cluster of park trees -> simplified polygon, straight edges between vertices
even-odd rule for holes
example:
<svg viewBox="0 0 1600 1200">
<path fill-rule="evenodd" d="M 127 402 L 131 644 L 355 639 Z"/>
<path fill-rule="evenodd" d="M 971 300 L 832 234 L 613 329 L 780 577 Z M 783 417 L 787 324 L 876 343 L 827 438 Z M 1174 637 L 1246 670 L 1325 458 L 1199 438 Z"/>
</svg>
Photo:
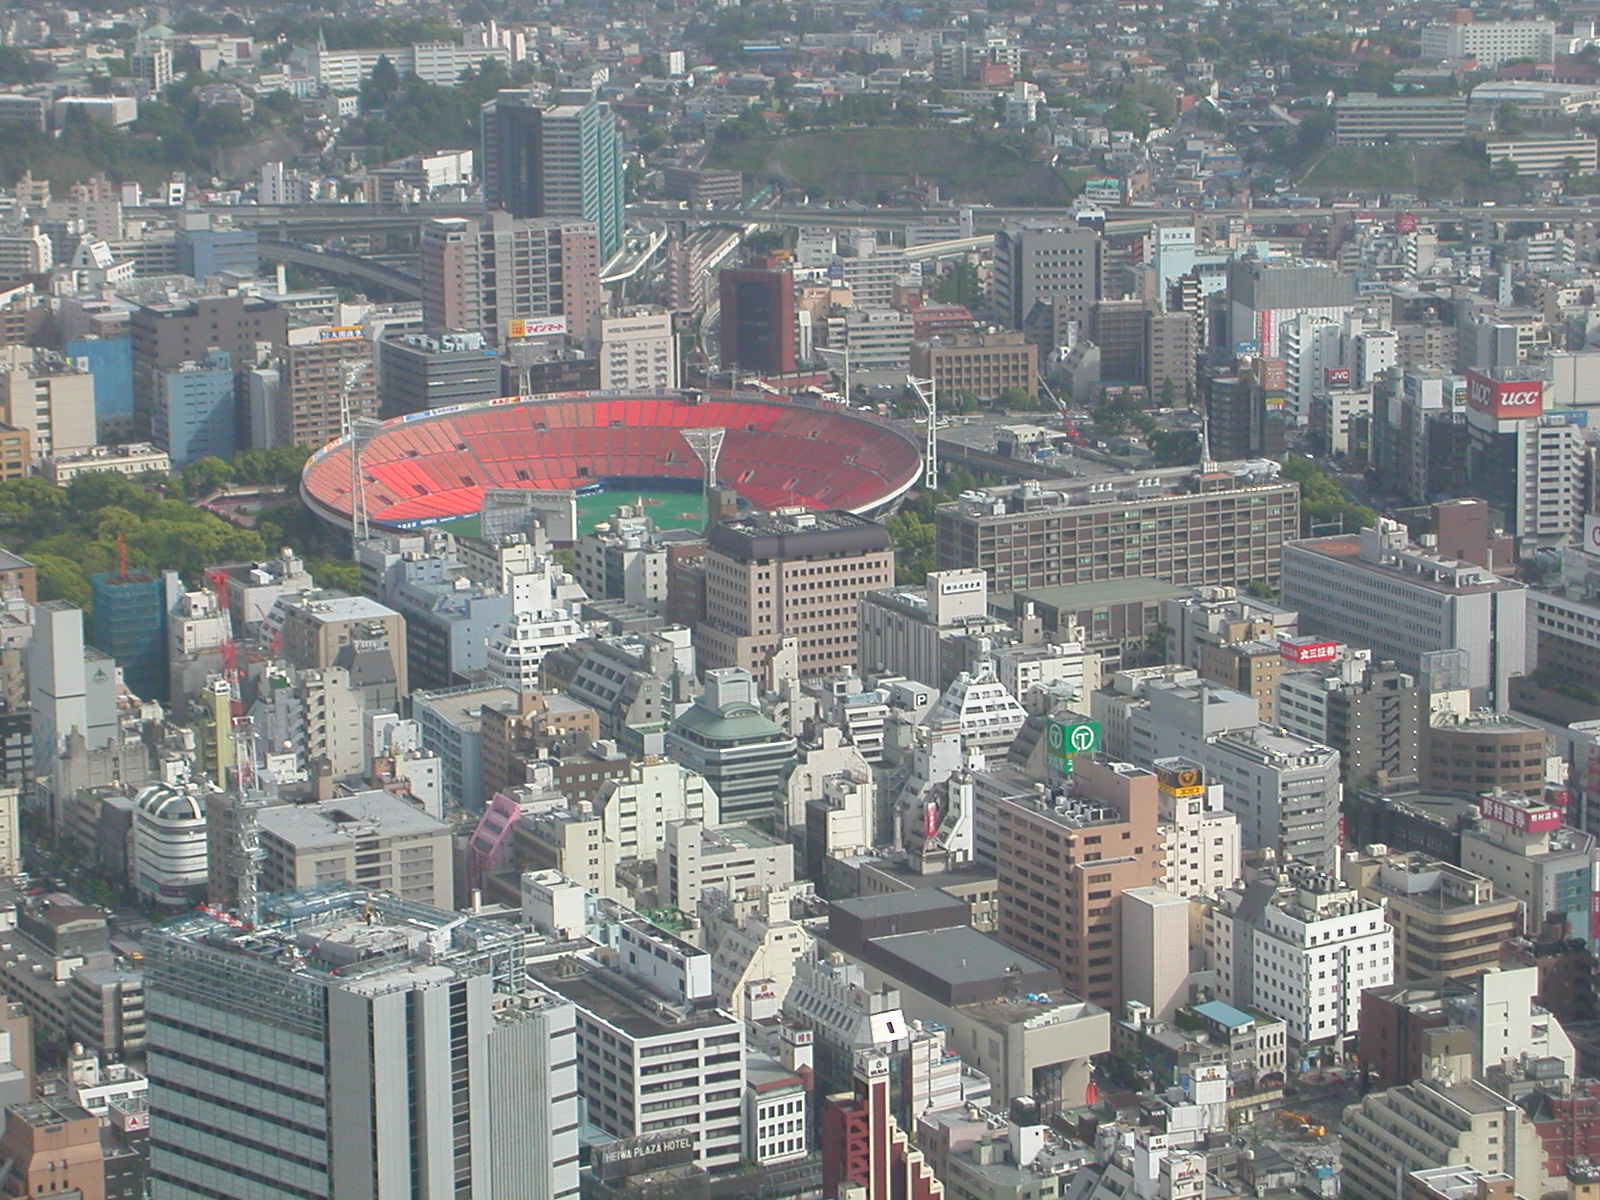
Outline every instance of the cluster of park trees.
<svg viewBox="0 0 1600 1200">
<path fill-rule="evenodd" d="M 205 569 L 219 563 L 262 560 L 283 545 L 294 546 L 323 585 L 350 588 L 359 578 L 339 538 L 292 497 L 262 512 L 251 529 L 240 528 L 191 502 L 235 483 L 289 486 L 297 477 L 306 452 L 287 449 L 242 452 L 232 463 L 205 458 L 172 477 L 152 473 L 135 478 L 113 473 L 84 474 L 62 488 L 35 477 L 0 482 L 0 544 L 36 565 L 40 600 L 60 599 L 87 609 L 90 602 L 90 575 L 118 569 L 119 541 L 125 548 L 130 568 L 153 573 L 175 568 L 191 586 L 199 586 Z"/>
</svg>

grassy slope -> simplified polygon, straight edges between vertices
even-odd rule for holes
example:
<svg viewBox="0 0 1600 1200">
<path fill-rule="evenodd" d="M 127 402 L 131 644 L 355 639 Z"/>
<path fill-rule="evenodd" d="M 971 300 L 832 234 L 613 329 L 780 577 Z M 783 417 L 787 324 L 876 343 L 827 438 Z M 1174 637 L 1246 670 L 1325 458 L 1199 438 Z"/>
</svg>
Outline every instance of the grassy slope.
<svg viewBox="0 0 1600 1200">
<path fill-rule="evenodd" d="M 1299 186 L 1303 191 L 1343 193 L 1363 189 L 1417 193 L 1425 198 L 1452 198 L 1464 189 L 1473 192 L 1494 190 L 1487 162 L 1450 147 L 1387 145 L 1331 147 L 1316 161 Z"/>
<path fill-rule="evenodd" d="M 957 129 L 887 127 L 812 132 L 752 140 L 721 149 L 713 163 L 761 174 L 779 174 L 796 186 L 818 189 L 834 197 L 873 199 L 877 192 L 909 181 L 913 176 L 936 180 L 956 198 L 1016 203 L 1045 203 L 1067 200 L 1078 191 L 1077 180 L 1040 164 L 1030 163 L 1002 144 Z"/>
</svg>

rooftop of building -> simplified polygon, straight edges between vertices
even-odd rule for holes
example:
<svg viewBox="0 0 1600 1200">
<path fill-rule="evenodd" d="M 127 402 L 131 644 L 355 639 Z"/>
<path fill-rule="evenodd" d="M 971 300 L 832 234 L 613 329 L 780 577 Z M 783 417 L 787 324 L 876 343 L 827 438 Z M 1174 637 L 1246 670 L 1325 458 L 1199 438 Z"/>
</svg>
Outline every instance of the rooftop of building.
<svg viewBox="0 0 1600 1200">
<path fill-rule="evenodd" d="M 227 913 L 209 908 L 165 924 L 147 934 L 147 971 L 176 971 L 187 961 L 209 975 L 217 968 L 205 961 L 219 955 L 258 970 L 276 971 L 342 987 L 380 979 L 404 987 L 424 967 L 477 971 L 489 955 L 515 956 L 515 975 L 520 976 L 522 933 L 516 926 L 469 916 L 340 882 L 272 896 L 262 900 L 260 918 L 253 926 Z"/>
<path fill-rule="evenodd" d="M 324 590 L 316 590 L 284 598 L 291 611 L 306 614 L 319 623 L 361 620 L 381 620 L 398 616 L 395 610 L 369 597 Z"/>
<path fill-rule="evenodd" d="M 1212 465 L 1217 469 L 1204 473 L 1195 467 L 1157 468 L 1135 474 L 1087 476 L 1081 479 L 1028 480 L 1021 483 L 993 486 L 963 493 L 958 500 L 940 506 L 940 512 L 962 510 L 973 516 L 989 515 L 981 510 L 1003 501 L 1005 516 L 1022 516 L 1029 513 L 1086 509 L 1099 505 L 1112 506 L 1182 497 L 1198 499 L 1267 488 L 1297 490 L 1297 485 L 1279 477 L 1279 464 L 1265 459 Z"/>
<path fill-rule="evenodd" d="M 36 1128 L 57 1125 L 66 1122 L 92 1122 L 98 1125 L 98 1118 L 82 1106 L 64 1098 L 34 1100 L 10 1106 L 6 1110 L 8 1114 L 23 1124 Z"/>
<path fill-rule="evenodd" d="M 705 828 L 702 843 L 702 851 L 719 852 L 734 852 L 760 850 L 770 850 L 786 846 L 788 843 L 743 823 Z"/>
<path fill-rule="evenodd" d="M 1384 562 L 1374 562 L 1362 557 L 1361 534 L 1341 534 L 1284 543 L 1285 555 L 1294 550 L 1315 554 L 1370 573 L 1404 580 L 1407 584 L 1443 594 L 1460 595 L 1525 589 L 1524 583 L 1496 576 L 1482 568 L 1432 556 L 1414 546 L 1408 551 L 1414 561 L 1427 561 L 1441 571 L 1460 570 L 1462 582 L 1449 582 Z"/>
<path fill-rule="evenodd" d="M 718 710 L 697 702 L 684 710 L 672 723 L 673 728 L 695 734 L 707 741 L 740 743 L 758 741 L 786 742 L 792 744 L 793 740 L 784 735 L 782 729 L 762 713 L 760 709 L 753 706 L 737 703 Z"/>
<path fill-rule="evenodd" d="M 843 510 L 820 511 L 779 509 L 774 512 L 739 518 L 714 525 L 706 538 L 711 549 L 736 558 L 750 560 L 845 556 L 881 552 L 892 549 L 892 540 L 885 525 Z"/>
<path fill-rule="evenodd" d="M 5 549 L 0 549 L 0 571 L 12 571 L 33 567 L 32 563 L 18 555 Z"/>
<path fill-rule="evenodd" d="M 518 702 L 518 693 L 510 687 L 494 684 L 488 685 L 415 692 L 414 698 L 425 702 L 428 709 L 452 725 L 462 726 L 481 718 L 482 708 L 489 703 L 498 709 L 515 708 Z"/>
<path fill-rule="evenodd" d="M 921 888 L 913 890 L 859 897 L 831 902 L 831 907 L 854 918 L 865 921 L 945 910 L 951 907 L 951 896 L 933 888 Z"/>
<path fill-rule="evenodd" d="M 1025 977 L 1052 974 L 1051 968 L 970 925 L 961 925 L 930 930 L 881 936 L 870 939 L 871 945 L 950 987 L 1003 981 L 1013 975 Z M 939 895 L 939 901 L 948 906 L 950 897 Z"/>
<path fill-rule="evenodd" d="M 261 831 L 286 843 L 298 852 L 348 847 L 359 841 L 375 838 L 402 839 L 447 835 L 450 827 L 401 798 L 383 790 L 370 790 L 308 804 L 275 805 L 258 810 L 257 820 Z"/>
<path fill-rule="evenodd" d="M 1250 1014 L 1221 1001 L 1210 1001 L 1193 1007 L 1195 1013 L 1228 1029 L 1244 1028 L 1256 1023 L 1256 1019 Z"/>
<path fill-rule="evenodd" d="M 657 999 L 637 983 L 590 960 L 573 955 L 530 965 L 529 977 L 539 985 L 567 999 L 596 1018 L 636 1039 L 647 1039 L 736 1024 L 730 1014 L 711 1006 L 695 1007 L 673 1005 Z"/>
<path fill-rule="evenodd" d="M 1039 605 L 1065 612 L 1133 603 L 1155 603 L 1184 595 L 1188 589 L 1151 578 L 1132 577 L 1122 579 L 1050 586 L 1021 588 L 1011 593 L 1010 606 L 1015 609 L 1018 601 L 1031 601 Z"/>
</svg>

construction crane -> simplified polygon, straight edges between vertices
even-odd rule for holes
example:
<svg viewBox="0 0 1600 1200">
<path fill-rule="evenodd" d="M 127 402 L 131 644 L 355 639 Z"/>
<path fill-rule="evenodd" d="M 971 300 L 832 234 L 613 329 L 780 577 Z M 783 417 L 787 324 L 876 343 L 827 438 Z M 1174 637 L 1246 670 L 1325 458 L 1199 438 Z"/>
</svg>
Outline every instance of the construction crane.
<svg viewBox="0 0 1600 1200">
<path fill-rule="evenodd" d="M 230 710 L 232 717 L 238 718 L 242 712 L 242 690 L 237 661 L 237 645 L 232 635 L 230 607 L 228 593 L 229 576 L 224 568 L 211 568 L 204 573 L 211 588 L 219 617 L 227 622 L 224 636 L 219 645 L 223 669 L 222 674 L 230 689 Z M 222 737 L 222 730 L 218 729 L 218 736 Z"/>
</svg>

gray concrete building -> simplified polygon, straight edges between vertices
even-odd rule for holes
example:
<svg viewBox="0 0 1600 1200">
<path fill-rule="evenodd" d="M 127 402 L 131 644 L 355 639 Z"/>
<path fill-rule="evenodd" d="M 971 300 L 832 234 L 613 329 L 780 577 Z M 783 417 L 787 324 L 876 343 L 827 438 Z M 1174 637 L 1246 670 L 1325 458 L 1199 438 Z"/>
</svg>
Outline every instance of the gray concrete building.
<svg viewBox="0 0 1600 1200">
<path fill-rule="evenodd" d="M 1180 585 L 1277 583 L 1282 543 L 1299 532 L 1299 488 L 1295 483 L 1279 480 L 1272 464 L 1235 463 L 1204 474 L 1191 467 L 1155 470 L 1140 475 L 1087 477 L 1081 481 L 1033 481 L 969 492 L 936 510 L 936 552 L 938 568 L 983 567 L 994 592 L 1142 576 Z"/>
<path fill-rule="evenodd" d="M 1300 633 L 1322 635 L 1371 649 L 1375 657 L 1394 661 L 1399 669 L 1416 676 L 1425 688 L 1469 686 L 1474 704 L 1505 710 L 1510 706 L 1510 679 L 1527 671 L 1527 587 L 1522 583 L 1502 578 L 1482 567 L 1438 557 L 1410 543 L 1404 526 L 1381 517 L 1377 526 L 1358 533 L 1290 542 L 1283 547 L 1282 600 L 1301 614 Z M 1465 679 L 1455 679 L 1461 655 L 1439 655 L 1450 650 L 1464 653 Z"/>
<path fill-rule="evenodd" d="M 451 827 L 405 800 L 386 791 L 370 790 L 310 804 L 273 805 L 259 810 L 257 817 L 262 850 L 261 887 L 264 892 L 290 891 L 332 882 L 350 882 L 369 889 L 393 892 L 401 898 L 447 909 L 455 907 Z"/>
<path fill-rule="evenodd" d="M 452 405 L 494 399 L 501 394 L 501 369 L 498 354 L 479 332 L 452 333 L 435 336 L 410 332 L 385 337 L 378 345 L 380 415 L 386 418 Z"/>
</svg>

